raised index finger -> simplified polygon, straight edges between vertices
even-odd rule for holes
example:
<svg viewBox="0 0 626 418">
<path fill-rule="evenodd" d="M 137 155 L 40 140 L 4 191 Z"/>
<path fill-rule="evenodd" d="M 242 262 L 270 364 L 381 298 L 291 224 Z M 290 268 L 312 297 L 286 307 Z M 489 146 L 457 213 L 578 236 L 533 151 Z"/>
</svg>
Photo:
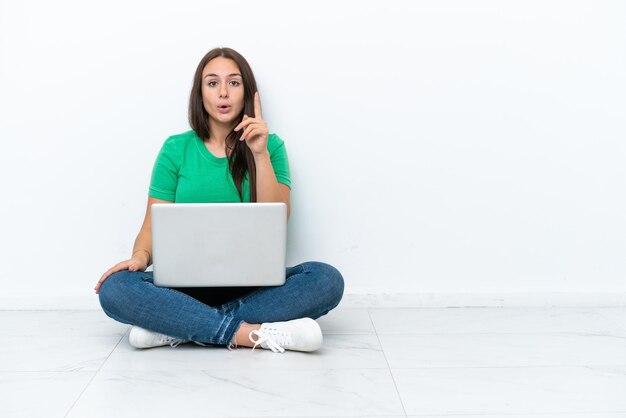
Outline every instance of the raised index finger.
<svg viewBox="0 0 626 418">
<path fill-rule="evenodd" d="M 254 104 L 254 109 L 255 113 L 254 117 L 259 119 L 263 119 L 262 117 L 262 113 L 261 108 L 259 95 L 258 90 L 256 93 L 255 91 Z"/>
</svg>

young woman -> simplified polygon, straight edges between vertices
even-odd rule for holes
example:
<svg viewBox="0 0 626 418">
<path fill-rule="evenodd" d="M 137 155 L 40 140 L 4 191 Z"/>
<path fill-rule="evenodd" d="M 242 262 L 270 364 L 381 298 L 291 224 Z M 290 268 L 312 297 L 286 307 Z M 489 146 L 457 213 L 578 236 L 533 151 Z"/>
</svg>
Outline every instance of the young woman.
<svg viewBox="0 0 626 418">
<path fill-rule="evenodd" d="M 192 130 L 167 138 L 158 155 L 152 173 L 145 219 L 135 242 L 131 258 L 118 263 L 103 274 L 95 288 L 104 312 L 116 321 L 133 325 L 128 339 L 133 346 L 143 348 L 194 342 L 200 345 L 224 345 L 230 350 L 239 346 L 268 348 L 275 352 L 287 350 L 314 351 L 322 346 L 322 333 L 315 319 L 326 314 L 340 303 L 344 288 L 343 276 L 332 266 L 319 262 L 306 262 L 286 269 L 286 284 L 277 287 L 187 288 L 171 288 L 157 287 L 153 284 L 153 273 L 145 271 L 152 261 L 150 210 L 152 203 L 251 202 L 285 202 L 289 213 L 291 181 L 287 155 L 283 140 L 270 133 L 261 113 L 260 99 L 252 70 L 243 56 L 229 48 L 215 48 L 204 56 L 196 69 L 189 104 L 189 120 Z"/>
</svg>

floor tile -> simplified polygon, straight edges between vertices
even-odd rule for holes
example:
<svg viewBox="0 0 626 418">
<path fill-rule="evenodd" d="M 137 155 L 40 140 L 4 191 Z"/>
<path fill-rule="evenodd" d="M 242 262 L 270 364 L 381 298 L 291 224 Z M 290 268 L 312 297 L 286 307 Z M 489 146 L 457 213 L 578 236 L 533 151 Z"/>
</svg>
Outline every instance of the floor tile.
<svg viewBox="0 0 626 418">
<path fill-rule="evenodd" d="M 0 349 L 0 416 L 62 416 L 76 403 L 69 416 L 167 416 L 182 414 L 196 417 L 201 410 L 205 416 L 276 417 L 404 417 L 405 408 L 409 416 L 568 418 L 626 418 L 626 347 L 626 308 L 457 308 L 373 309 L 340 307 L 317 320 L 324 332 L 324 348 L 314 353 L 288 352 L 279 355 L 268 350 L 241 348 L 230 352 L 223 347 L 203 347 L 193 344 L 142 350 L 132 348 L 128 343 L 128 325 L 118 323 L 99 311 L 0 311 L 0 328 L 4 343 Z"/>
<path fill-rule="evenodd" d="M 394 379 L 408 415 L 447 414 L 528 414 L 541 413 L 546 414 L 612 412 L 626 412 L 626 367 L 522 367 L 520 368 L 444 368 L 392 369 Z"/>
<path fill-rule="evenodd" d="M 626 307 L 616 307 L 612 308 L 597 308 L 596 310 L 602 315 L 611 320 L 623 329 L 626 330 Z"/>
<path fill-rule="evenodd" d="M 623 333 L 623 329 L 599 313 L 593 308 L 425 308 L 423 309 L 373 309 L 369 312 L 378 334 L 392 333 L 400 334 L 411 333 L 415 334 L 422 333 L 566 333 L 605 334 L 616 334 Z"/>
<path fill-rule="evenodd" d="M 226 417 L 341 416 L 404 415 L 403 410 L 389 370 L 380 369 L 358 370 L 299 370 L 295 372 L 287 370 L 242 369 L 238 370 L 212 370 L 175 372 L 99 372 L 67 417 L 136 417 L 139 412 L 143 416 L 183 416 Z"/>
<path fill-rule="evenodd" d="M 24 417 L 30 418 L 35 417 L 63 417 L 67 413 L 95 373 L 96 372 L 0 372 L 0 416 L 13 418 Z"/>
<path fill-rule="evenodd" d="M 0 311 L 0 334 L 4 336 L 30 336 L 39 338 L 46 337 L 75 337 L 88 336 L 93 337 L 122 336 L 129 329 L 130 325 L 122 324 L 110 318 L 101 310 L 85 310 L 49 311 Z"/>
<path fill-rule="evenodd" d="M 5 337 L 0 347 L 0 371 L 95 371 L 101 366 L 119 342 L 122 337 L 74 337 L 62 338 L 58 336 L 46 338 L 20 337 Z"/>
<path fill-rule="evenodd" d="M 581 334 L 500 334 L 384 334 L 378 335 L 391 368 L 448 367 L 549 366 L 626 365 L 626 336 Z"/>
<path fill-rule="evenodd" d="M 350 309 L 338 308 L 331 311 L 327 314 L 317 319 L 316 320 L 320 326 L 324 334 L 374 334 L 375 332 L 372 322 L 367 309 Z"/>
</svg>

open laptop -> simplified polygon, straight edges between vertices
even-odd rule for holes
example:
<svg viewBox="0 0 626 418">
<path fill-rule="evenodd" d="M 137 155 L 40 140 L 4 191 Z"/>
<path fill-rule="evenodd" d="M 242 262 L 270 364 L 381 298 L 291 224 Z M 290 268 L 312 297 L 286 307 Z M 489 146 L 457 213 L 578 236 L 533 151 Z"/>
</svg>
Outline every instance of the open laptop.
<svg viewBox="0 0 626 418">
<path fill-rule="evenodd" d="M 287 211 L 285 202 L 267 203 L 192 203 L 152 204 L 151 210 L 153 273 L 154 285 L 164 287 L 211 287 L 234 286 L 279 286 L 285 284 L 286 268 Z"/>
</svg>

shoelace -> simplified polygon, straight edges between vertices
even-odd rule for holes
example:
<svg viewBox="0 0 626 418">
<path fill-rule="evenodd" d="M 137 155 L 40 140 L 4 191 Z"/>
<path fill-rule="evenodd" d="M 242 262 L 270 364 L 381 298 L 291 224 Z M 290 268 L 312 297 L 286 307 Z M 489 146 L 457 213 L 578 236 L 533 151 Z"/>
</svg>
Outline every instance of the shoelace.
<svg viewBox="0 0 626 418">
<path fill-rule="evenodd" d="M 176 347 L 180 344 L 184 342 L 185 341 L 181 339 L 177 339 L 173 337 L 165 335 L 164 335 L 160 338 L 160 342 L 164 344 L 168 344 L 172 347 Z"/>
<path fill-rule="evenodd" d="M 286 350 L 282 347 L 293 344 L 291 333 L 270 327 L 266 327 L 261 329 L 250 331 L 249 338 L 251 342 L 255 343 L 252 349 L 252 352 L 259 345 L 262 343 L 266 343 L 267 347 L 271 349 L 274 352 L 278 352 L 282 353 Z M 257 336 L 257 340 L 256 341 L 251 338 L 253 334 Z"/>
</svg>

